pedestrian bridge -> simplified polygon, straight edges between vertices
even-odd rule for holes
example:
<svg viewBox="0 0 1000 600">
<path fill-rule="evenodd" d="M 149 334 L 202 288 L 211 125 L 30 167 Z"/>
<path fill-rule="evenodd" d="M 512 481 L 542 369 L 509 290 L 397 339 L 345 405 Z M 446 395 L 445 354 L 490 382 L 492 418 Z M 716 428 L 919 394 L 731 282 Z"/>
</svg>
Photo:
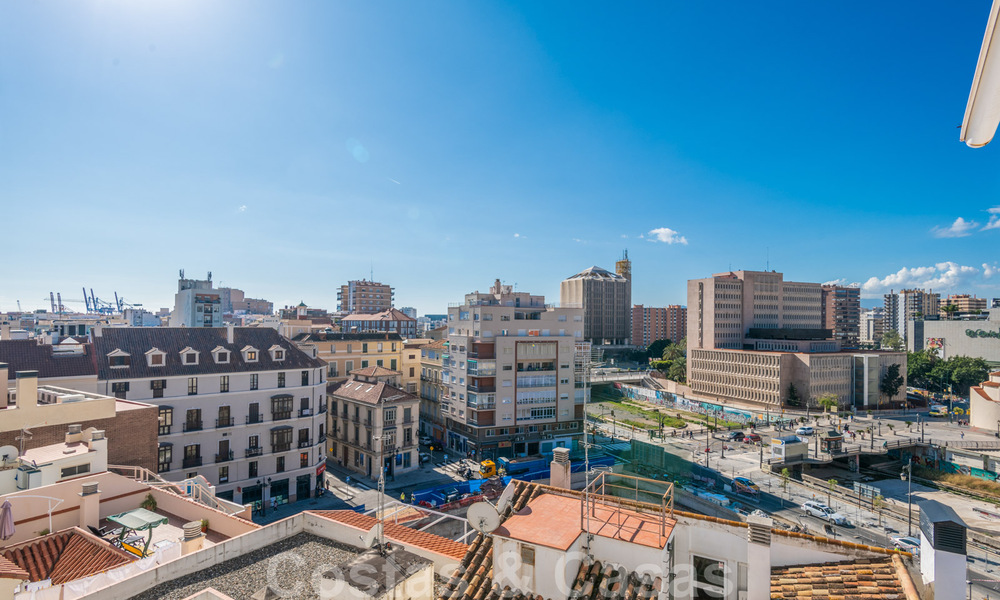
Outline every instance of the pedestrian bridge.
<svg viewBox="0 0 1000 600">
<path fill-rule="evenodd" d="M 646 379 L 651 377 L 651 370 L 603 369 L 599 370 L 595 370 L 591 375 L 590 380 L 592 384 L 615 382 L 624 383 L 641 383 Z"/>
</svg>

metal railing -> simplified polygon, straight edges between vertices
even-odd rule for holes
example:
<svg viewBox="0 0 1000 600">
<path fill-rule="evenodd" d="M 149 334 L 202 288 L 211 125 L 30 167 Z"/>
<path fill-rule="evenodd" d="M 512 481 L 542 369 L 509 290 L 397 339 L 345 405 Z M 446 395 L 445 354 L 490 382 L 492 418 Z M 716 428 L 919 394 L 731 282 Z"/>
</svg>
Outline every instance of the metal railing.
<svg viewBox="0 0 1000 600">
<path fill-rule="evenodd" d="M 198 421 L 196 422 L 184 422 L 183 427 L 183 432 L 199 431 L 203 430 L 203 421 Z"/>
<path fill-rule="evenodd" d="M 250 425 L 251 424 L 258 424 L 263 422 L 263 414 L 257 414 L 255 415 L 248 415 L 246 418 L 246 424 Z"/>
<path fill-rule="evenodd" d="M 158 475 L 142 467 L 134 466 L 108 465 L 108 471 L 124 476 L 154 488 L 182 497 L 190 498 L 201 504 L 231 515 L 241 512 L 244 507 L 215 497 L 208 488 L 197 482 L 189 486 L 182 486 L 177 483 L 167 481 Z"/>
<path fill-rule="evenodd" d="M 250 447 L 246 448 L 245 452 L 245 456 L 249 458 L 250 457 L 254 457 L 263 455 L 263 447 L 256 446 L 254 447 Z"/>
<path fill-rule="evenodd" d="M 200 456 L 193 457 L 185 457 L 182 462 L 182 468 L 188 469 L 189 468 L 200 467 L 203 463 L 203 458 Z"/>
<path fill-rule="evenodd" d="M 216 428 L 231 427 L 234 425 L 234 417 L 228 417 L 230 418 L 216 419 Z"/>
<path fill-rule="evenodd" d="M 307 448 L 313 445 L 311 438 L 310 440 L 299 440 L 298 443 L 298 448 L 303 449 L 303 448 Z"/>
<path fill-rule="evenodd" d="M 231 449 L 228 453 L 217 453 L 215 456 L 215 463 L 227 462 L 233 460 L 234 454 Z"/>
</svg>

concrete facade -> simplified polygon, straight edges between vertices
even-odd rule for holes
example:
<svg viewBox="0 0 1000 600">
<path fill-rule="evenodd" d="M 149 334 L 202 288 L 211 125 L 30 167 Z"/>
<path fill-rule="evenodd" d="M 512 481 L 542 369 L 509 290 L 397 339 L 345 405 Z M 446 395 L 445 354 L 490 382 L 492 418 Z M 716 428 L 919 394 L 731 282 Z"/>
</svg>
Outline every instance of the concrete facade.
<svg viewBox="0 0 1000 600">
<path fill-rule="evenodd" d="M 344 314 L 352 314 L 356 313 L 369 314 L 377 313 L 393 308 L 394 292 L 392 287 L 387 284 L 365 280 L 352 280 L 341 287 L 337 295 L 338 305 L 338 311 Z"/>
<path fill-rule="evenodd" d="M 584 310 L 580 308 L 554 308 L 545 306 L 544 297 L 518 292 L 496 280 L 488 293 L 468 293 L 460 306 L 448 308 L 448 351 L 442 358 L 442 379 L 448 391 L 440 403 L 449 449 L 475 457 L 520 456 L 551 452 L 552 448 L 560 446 L 570 447 L 582 431 L 584 388 L 577 389 L 575 367 L 577 344 L 584 339 Z"/>
<path fill-rule="evenodd" d="M 631 278 L 630 261 L 626 259 L 617 262 L 618 268 L 623 273 L 613 273 L 596 266 L 589 268 L 562 281 L 560 287 L 560 304 L 565 307 L 583 307 L 584 323 L 583 338 L 597 345 L 627 345 L 632 334 L 631 315 Z"/>
<path fill-rule="evenodd" d="M 824 285 L 821 287 L 823 328 L 831 330 L 834 339 L 841 342 L 842 347 L 849 348 L 858 348 L 860 333 L 860 288 L 848 286 Z"/>
<path fill-rule="evenodd" d="M 182 270 L 181 277 L 178 281 L 178 291 L 175 295 L 174 308 L 170 315 L 169 321 L 170 327 L 222 327 L 222 301 L 220 291 L 213 288 L 210 272 L 206 280 L 184 279 Z"/>
<path fill-rule="evenodd" d="M 892 289 L 889 294 L 884 294 L 884 310 L 883 333 L 893 330 L 898 333 L 905 343 L 908 343 L 908 321 L 938 316 L 940 307 L 940 295 L 932 292 L 926 292 L 920 289 L 905 289 L 896 294 Z"/>
<path fill-rule="evenodd" d="M 403 338 L 395 333 L 355 333 L 313 332 L 296 335 L 293 340 L 299 347 L 308 352 L 315 351 L 317 357 L 327 363 L 327 376 L 330 381 L 342 381 L 348 378 L 351 371 L 372 366 L 380 366 L 397 371 L 402 363 Z"/>
<path fill-rule="evenodd" d="M 906 346 L 908 351 L 918 351 L 929 348 L 936 349 L 939 357 L 947 359 L 956 356 L 965 356 L 983 358 L 992 366 L 1000 366 L 1000 315 L 1000 311 L 992 311 L 990 320 L 932 320 L 912 321 L 908 323 Z"/>
<path fill-rule="evenodd" d="M 687 310 L 685 306 L 673 305 L 665 307 L 646 307 L 642 305 L 633 305 L 632 310 L 632 331 L 631 340 L 632 344 L 643 347 L 647 347 L 653 342 L 658 340 L 667 339 L 677 343 L 687 335 Z"/>
</svg>

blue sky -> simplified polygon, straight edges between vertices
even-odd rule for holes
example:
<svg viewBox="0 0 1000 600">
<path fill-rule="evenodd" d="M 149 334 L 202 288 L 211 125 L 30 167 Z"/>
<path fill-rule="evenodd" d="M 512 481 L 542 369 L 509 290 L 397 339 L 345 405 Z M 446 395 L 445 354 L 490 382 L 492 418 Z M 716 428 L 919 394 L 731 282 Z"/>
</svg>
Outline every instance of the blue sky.
<svg viewBox="0 0 1000 600">
<path fill-rule="evenodd" d="M 0 3 L 0 242 L 6 267 L 0 290 L 0 311 L 47 306 L 50 289 L 76 300 L 81 286 L 154 308 L 171 305 L 180 267 L 282 305 L 301 301 L 334 309 L 337 285 L 370 274 L 395 286 L 397 303 L 434 313 L 498 278 L 557 302 L 559 280 L 594 264 L 609 268 L 626 247 L 633 262 L 633 301 L 650 305 L 685 304 L 685 280 L 725 270 L 775 268 L 794 280 L 860 282 L 869 298 L 906 285 L 1000 297 L 998 266 L 1000 167 L 999 143 L 974 151 L 957 140 L 990 2 L 778 3 L 398 2 L 101 1 Z"/>
</svg>

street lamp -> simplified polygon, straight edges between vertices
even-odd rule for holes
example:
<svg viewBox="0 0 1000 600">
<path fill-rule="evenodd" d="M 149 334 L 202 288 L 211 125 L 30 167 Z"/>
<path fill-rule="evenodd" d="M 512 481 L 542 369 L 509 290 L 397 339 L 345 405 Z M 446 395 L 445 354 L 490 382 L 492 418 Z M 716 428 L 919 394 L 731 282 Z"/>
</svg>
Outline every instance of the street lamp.
<svg viewBox="0 0 1000 600">
<path fill-rule="evenodd" d="M 908 516 L 907 520 L 908 532 L 908 536 L 912 536 L 912 499 L 911 495 L 912 485 L 912 455 L 908 461 L 905 471 L 901 472 L 900 478 L 907 481 L 908 485 L 907 501 L 908 503 Z"/>
<path fill-rule="evenodd" d="M 613 442 L 616 436 L 615 412 L 615 411 L 613 409 L 609 412 L 612 418 L 613 429 L 612 434 L 612 442 Z"/>
</svg>

